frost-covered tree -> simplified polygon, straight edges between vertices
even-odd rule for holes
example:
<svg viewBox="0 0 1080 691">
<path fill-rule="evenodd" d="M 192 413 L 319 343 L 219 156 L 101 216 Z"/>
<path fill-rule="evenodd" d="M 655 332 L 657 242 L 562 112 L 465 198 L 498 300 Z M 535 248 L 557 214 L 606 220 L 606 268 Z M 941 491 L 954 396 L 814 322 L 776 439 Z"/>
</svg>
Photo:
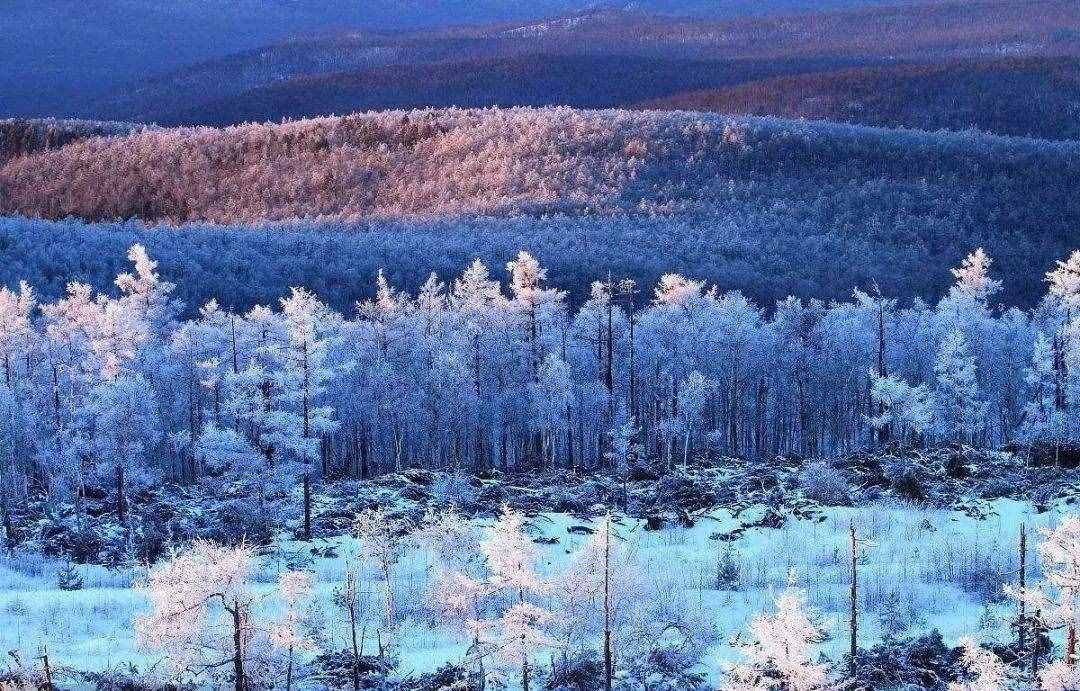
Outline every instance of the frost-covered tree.
<svg viewBox="0 0 1080 691">
<path fill-rule="evenodd" d="M 539 648 L 549 645 L 551 640 L 547 632 L 553 613 L 532 601 L 534 596 L 547 592 L 550 586 L 537 570 L 537 548 L 524 531 L 524 518 L 510 507 L 504 507 L 486 539 L 480 545 L 488 569 L 487 586 L 490 598 L 496 598 L 499 604 L 498 616 L 484 620 L 481 629 L 481 641 L 491 646 L 496 657 L 519 667 L 522 690 L 528 691 L 530 683 L 530 665 Z"/>
<path fill-rule="evenodd" d="M 248 546 L 226 547 L 198 540 L 184 550 L 175 552 L 152 567 L 136 588 L 149 600 L 149 612 L 138 616 L 135 621 L 136 634 L 141 645 L 162 653 L 171 679 L 193 681 L 220 680 L 218 672 L 225 665 L 231 668 L 231 685 L 238 691 L 247 690 L 251 658 L 258 641 L 252 609 L 257 597 L 251 582 L 253 552 Z"/>
<path fill-rule="evenodd" d="M 948 691 L 1006 691 L 1009 681 L 1007 668 L 1003 661 L 997 655 L 981 646 L 973 639 L 969 637 L 964 637 L 959 642 L 963 652 L 961 660 L 967 672 L 967 681 L 949 683 Z"/>
<path fill-rule="evenodd" d="M 1024 408 L 1024 420 L 1020 435 L 1026 440 L 1033 442 L 1040 441 L 1054 443 L 1060 443 L 1067 435 L 1067 420 L 1065 412 L 1058 404 L 1060 387 L 1059 374 L 1055 365 L 1054 345 L 1041 333 L 1036 335 L 1031 356 L 1031 365 L 1027 370 L 1025 380 L 1029 388 L 1029 399 Z"/>
<path fill-rule="evenodd" d="M 928 430 L 933 416 L 933 407 L 925 385 L 912 386 L 902 379 L 893 375 L 881 377 L 871 372 L 871 399 L 877 406 L 878 413 L 870 418 L 870 424 L 876 429 L 890 429 L 889 437 L 904 443 L 917 438 Z"/>
<path fill-rule="evenodd" d="M 812 620 L 806 605 L 804 594 L 790 586 L 775 598 L 775 612 L 757 615 L 750 624 L 751 640 L 741 647 L 744 661 L 727 667 L 725 681 L 721 687 L 727 691 L 752 691 L 765 690 L 788 691 L 811 691 L 825 688 L 827 684 L 826 666 L 811 660 L 812 645 L 823 640 L 824 630 Z"/>
<path fill-rule="evenodd" d="M 552 353 L 545 357 L 540 366 L 537 379 L 532 388 L 532 404 L 535 416 L 534 423 L 541 436 L 541 457 L 554 468 L 556 448 L 559 440 L 569 424 L 569 408 L 574 402 L 570 368 L 557 354 Z"/>
<path fill-rule="evenodd" d="M 12 291 L 5 287 L 0 287 L 0 357 L 3 361 L 4 384 L 10 388 L 14 386 L 16 377 L 17 358 L 21 353 L 25 358 L 24 376 L 29 376 L 32 370 L 30 361 L 33 345 L 36 335 L 30 320 L 36 301 L 33 291 L 25 282 L 20 282 L 18 291 Z"/>
<path fill-rule="evenodd" d="M 266 427 L 260 439 L 281 457 L 301 463 L 303 468 L 303 520 L 304 538 L 311 539 L 311 482 L 314 464 L 320 460 L 322 437 L 338 428 L 333 409 L 325 404 L 325 396 L 333 371 L 328 363 L 328 345 L 336 319 L 327 307 L 306 290 L 293 288 L 289 296 L 281 300 L 283 325 L 287 342 L 280 344 L 276 359 L 281 365 L 276 372 L 274 384 L 278 393 L 277 404 L 266 420 Z"/>
<path fill-rule="evenodd" d="M 950 270 L 956 280 L 953 290 L 978 301 L 984 301 L 1001 291 L 1002 285 L 1001 281 L 990 278 L 989 271 L 993 261 L 981 247 L 975 250 L 966 257 L 960 266 Z"/>
<path fill-rule="evenodd" d="M 159 412 L 149 383 L 139 374 L 121 376 L 102 382 L 95 386 L 81 413 L 87 434 L 85 449 L 96 462 L 103 477 L 111 475 L 115 482 L 117 515 L 122 523 L 126 523 L 128 508 L 127 487 L 133 480 L 146 481 L 140 474 L 152 468 L 152 460 L 162 437 Z"/>
<path fill-rule="evenodd" d="M 695 370 L 689 373 L 680 385 L 677 398 L 684 431 L 683 450 L 682 456 L 684 465 L 689 463 L 689 458 L 692 436 L 699 423 L 706 406 L 708 399 L 715 387 L 715 383 L 700 372 Z"/>
<path fill-rule="evenodd" d="M 1046 584 L 1021 588 L 1010 587 L 1006 590 L 1013 596 L 1023 600 L 1041 619 L 1040 623 L 1048 629 L 1064 628 L 1066 632 L 1066 647 L 1062 662 L 1074 668 L 1077 661 L 1077 629 L 1080 622 L 1080 541 L 1080 517 L 1067 514 L 1055 528 L 1040 529 L 1044 540 L 1036 547 Z"/>
<path fill-rule="evenodd" d="M 974 358 L 970 355 L 967 341 L 960 329 L 948 332 L 939 347 L 934 367 L 936 380 L 934 393 L 935 403 L 935 425 L 940 436 L 947 440 L 974 442 L 983 426 L 986 407 L 981 399 Z"/>
<path fill-rule="evenodd" d="M 305 653 L 314 649 L 314 642 L 308 632 L 311 627 L 308 615 L 310 610 L 313 581 L 311 574 L 303 571 L 284 571 L 279 575 L 278 589 L 283 605 L 283 612 L 277 621 L 273 623 L 270 629 L 270 641 L 274 647 L 285 653 L 286 661 L 285 690 L 289 691 L 292 687 L 296 655 Z"/>
<path fill-rule="evenodd" d="M 383 624 L 390 629 L 395 626 L 397 621 L 396 604 L 393 588 L 393 569 L 400 559 L 403 551 L 403 536 L 405 528 L 401 521 L 392 517 L 380 507 L 363 511 L 357 514 L 354 523 L 354 534 L 359 542 L 361 555 L 375 565 L 381 577 L 383 592 Z"/>
<path fill-rule="evenodd" d="M 1057 377 L 1057 389 L 1056 408 L 1066 411 L 1067 419 L 1072 420 L 1071 435 L 1080 439 L 1080 423 L 1076 421 L 1080 414 L 1080 250 L 1073 252 L 1067 260 L 1059 262 L 1046 276 L 1050 295 L 1057 303 L 1060 314 L 1060 325 L 1052 343 L 1054 369 Z"/>
<path fill-rule="evenodd" d="M 1038 682 L 1040 691 L 1075 691 L 1080 688 L 1080 667 L 1060 661 L 1054 661 L 1045 667 L 1039 675 Z"/>
<path fill-rule="evenodd" d="M 611 514 L 596 522 L 596 529 L 574 552 L 567 567 L 550 581 L 550 590 L 557 605 L 555 620 L 562 646 L 573 650 L 585 647 L 599 649 L 604 666 L 605 688 L 611 688 L 621 640 L 629 635 L 632 621 L 630 610 L 636 607 L 642 591 L 641 575 L 633 556 L 615 529 Z"/>
</svg>

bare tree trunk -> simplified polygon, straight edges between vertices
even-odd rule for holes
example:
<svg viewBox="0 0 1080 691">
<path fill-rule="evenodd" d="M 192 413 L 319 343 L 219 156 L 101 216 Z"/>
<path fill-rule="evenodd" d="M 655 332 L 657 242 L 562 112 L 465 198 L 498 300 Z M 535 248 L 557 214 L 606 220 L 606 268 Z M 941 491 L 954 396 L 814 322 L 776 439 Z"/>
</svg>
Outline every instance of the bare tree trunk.
<svg viewBox="0 0 1080 691">
<path fill-rule="evenodd" d="M 2 512 L 2 516 L 5 540 L 5 545 L 9 550 L 13 550 L 16 540 L 15 531 L 11 516 L 7 487 L 0 490 L 0 512 Z"/>
<path fill-rule="evenodd" d="M 310 470 L 305 470 L 303 481 L 304 536 L 305 540 L 311 540 L 311 493 Z"/>
<path fill-rule="evenodd" d="M 43 653 L 42 658 L 45 678 L 44 691 L 55 691 L 55 687 L 52 681 L 52 674 L 47 647 L 46 645 L 43 649 Z"/>
<path fill-rule="evenodd" d="M 241 608 L 239 602 L 234 599 L 232 607 L 226 609 L 231 613 L 233 622 L 233 635 L 234 653 L 233 657 L 234 677 L 234 687 L 235 691 L 245 691 L 246 687 L 246 682 L 244 674 L 242 634 L 242 625 Z"/>
<path fill-rule="evenodd" d="M 1068 625 L 1066 647 L 1066 664 L 1070 666 L 1075 666 L 1076 660 L 1077 632 L 1075 622 L 1071 621 Z"/>
<path fill-rule="evenodd" d="M 293 661 L 293 652 L 294 654 L 293 646 L 289 645 L 288 658 L 286 673 L 286 691 L 291 691 Z"/>
<path fill-rule="evenodd" d="M 116 505 L 118 518 L 121 525 L 126 527 L 127 523 L 127 506 L 124 469 L 122 465 L 116 465 L 116 490 L 117 496 Z"/>
<path fill-rule="evenodd" d="M 356 602 L 352 593 L 349 593 L 350 601 L 348 607 L 348 611 L 350 619 L 352 654 L 351 676 L 354 691 L 359 691 L 359 662 L 360 654 L 357 641 L 356 622 Z"/>
<path fill-rule="evenodd" d="M 1026 525 L 1022 523 L 1020 527 L 1019 546 L 1019 571 L 1018 576 L 1019 590 L 1023 592 L 1026 585 Z M 1026 618 L 1024 597 L 1020 597 L 1018 601 L 1017 634 L 1018 654 L 1022 655 L 1025 648 L 1026 636 Z"/>
<path fill-rule="evenodd" d="M 610 602 L 610 548 L 611 516 L 609 511 L 606 519 L 604 581 L 604 658 L 605 680 L 605 691 L 611 691 L 613 675 L 613 661 Z"/>
<path fill-rule="evenodd" d="M 857 539 L 853 518 L 850 523 L 851 576 L 850 599 L 850 623 L 849 676 L 854 679 L 857 671 L 856 666 L 858 619 L 858 609 L 857 554 Z"/>
<path fill-rule="evenodd" d="M 1039 665 L 1040 661 L 1039 648 L 1039 635 L 1041 632 L 1041 627 L 1040 623 L 1041 617 L 1041 610 L 1036 609 L 1033 619 L 1035 623 L 1033 631 L 1033 637 L 1035 641 L 1033 648 L 1031 671 L 1032 678 L 1037 684 L 1039 677 Z"/>
</svg>

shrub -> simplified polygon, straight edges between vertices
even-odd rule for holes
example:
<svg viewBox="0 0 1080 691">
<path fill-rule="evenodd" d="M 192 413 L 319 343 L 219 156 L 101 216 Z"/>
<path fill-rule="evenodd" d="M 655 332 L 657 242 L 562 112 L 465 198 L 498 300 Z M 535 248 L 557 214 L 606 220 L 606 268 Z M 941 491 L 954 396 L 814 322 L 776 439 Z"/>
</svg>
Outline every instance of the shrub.
<svg viewBox="0 0 1080 691">
<path fill-rule="evenodd" d="M 804 467 L 799 476 L 799 483 L 807 497 L 826 505 L 838 506 L 850 504 L 849 485 L 847 478 L 843 472 L 824 461 L 816 461 Z"/>
</svg>

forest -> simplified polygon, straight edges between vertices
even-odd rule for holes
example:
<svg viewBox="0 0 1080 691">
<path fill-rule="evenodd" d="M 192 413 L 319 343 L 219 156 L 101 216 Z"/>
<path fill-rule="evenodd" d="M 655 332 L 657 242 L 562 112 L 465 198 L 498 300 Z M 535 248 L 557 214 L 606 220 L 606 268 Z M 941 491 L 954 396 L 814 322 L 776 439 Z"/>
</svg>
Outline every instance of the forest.
<svg viewBox="0 0 1080 691">
<path fill-rule="evenodd" d="M 1002 283 L 991 276 L 991 258 L 978 249 L 953 270 L 955 284 L 936 306 L 919 301 L 901 309 L 893 299 L 856 290 L 851 301 L 827 303 L 790 297 L 777 302 L 769 315 L 738 292 L 721 293 L 694 279 L 667 273 L 652 290 L 615 276 L 593 284 L 590 298 L 574 311 L 534 257 L 523 251 L 505 265 L 509 290 L 477 259 L 447 285 L 433 274 L 415 295 L 399 292 L 379 272 L 374 295 L 343 316 L 301 286 L 273 303 L 239 313 L 224 309 L 212 298 L 190 319 L 178 321 L 173 289 L 142 246 L 134 244 L 128 254 L 133 270 L 116 276 L 116 297 L 73 281 L 62 298 L 38 305 L 31 286 L 0 290 L 5 438 L 5 513 L 32 488 L 79 494 L 89 472 L 116 477 L 121 507 L 128 488 L 160 477 L 181 481 L 230 464 L 291 474 L 309 484 L 313 475 L 363 477 L 410 467 L 512 469 L 526 463 L 552 468 L 587 469 L 625 463 L 633 448 L 668 465 L 690 463 L 699 448 L 709 446 L 731 457 L 829 457 L 891 441 L 903 444 L 957 443 L 981 446 L 1075 443 L 1080 419 L 1080 251 L 1047 272 L 1048 294 L 1030 313 L 994 303 Z"/>
<path fill-rule="evenodd" d="M 593 283 L 590 298 L 575 309 L 527 251 L 494 271 L 477 259 L 446 284 L 433 275 L 414 295 L 399 291 L 380 272 L 373 295 L 341 314 L 301 286 L 271 304 L 234 312 L 211 300 L 186 319 L 170 282 L 140 244 L 109 292 L 73 281 L 62 298 L 39 303 L 31 286 L 0 290 L 2 532 L 12 559 L 67 558 L 67 567 L 38 564 L 67 593 L 92 593 L 131 572 L 131 591 L 99 601 L 112 613 L 95 627 L 133 622 L 136 667 L 77 672 L 55 648 L 12 672 L 14 680 L 63 673 L 105 689 L 118 682 L 247 688 L 348 687 L 473 688 L 489 683 L 561 689 L 605 678 L 620 688 L 823 689 L 849 678 L 878 689 L 915 677 L 924 688 L 1004 689 L 1033 677 L 1046 689 L 1073 689 L 1071 585 L 1080 538 L 1080 520 L 1031 515 L 1033 563 L 999 560 L 1016 536 L 1018 503 L 1000 498 L 978 510 L 957 486 L 1005 498 L 1034 477 L 1013 459 L 1047 468 L 1051 502 L 1080 441 L 1080 251 L 1047 267 L 1045 297 L 1030 311 L 1004 305 L 991 258 L 979 248 L 952 270 L 953 285 L 937 305 L 857 291 L 845 302 L 785 298 L 766 311 L 743 296 L 669 273 L 650 288 L 617 276 Z M 895 559 L 951 563 L 955 537 L 923 544 L 927 554 L 913 556 L 898 546 L 901 535 L 957 514 L 917 508 L 918 527 L 902 528 L 908 512 L 864 505 L 857 474 L 883 473 L 886 491 L 969 514 L 962 529 L 976 544 L 938 578 L 969 593 L 984 592 L 987 619 L 1021 627 L 1008 651 L 965 639 L 957 649 L 900 621 L 920 615 L 899 605 Z M 821 619 L 811 602 L 841 609 L 820 585 L 807 592 L 799 568 L 842 583 L 863 567 L 856 527 L 880 539 L 866 599 L 886 647 L 858 648 L 854 604 L 847 624 Z M 694 604 L 692 591 L 659 575 L 674 531 L 685 531 L 696 566 L 723 600 Z M 819 549 L 851 550 L 852 568 L 814 552 L 765 564 L 771 532 L 791 522 L 794 540 L 816 522 L 829 526 Z M 724 643 L 711 610 L 743 588 L 748 633 Z M 421 620 L 437 617 L 439 638 L 455 651 L 436 672 L 415 656 Z M 985 543 L 974 537 L 987 527 L 986 510 L 1001 512 L 1005 533 Z M 548 495 L 524 477 L 565 478 L 564 489 Z M 535 521 L 566 521 L 567 547 Z M 730 548 L 707 557 L 727 540 L 763 554 L 761 564 Z M 683 526 L 633 538 L 668 514 Z M 810 653 L 828 639 L 843 649 L 823 661 Z M 926 463 L 947 448 L 961 450 L 933 472 Z M 1063 626 L 1068 631 L 1063 664 L 1052 651 Z M 850 650 L 824 631 L 851 628 Z M 844 548 L 844 510 L 852 502 L 850 546 Z M 393 677 L 405 660 L 420 676 Z M 5 606 L 18 619 L 28 606 L 16 600 Z M 721 663 L 705 662 L 719 644 Z"/>
</svg>

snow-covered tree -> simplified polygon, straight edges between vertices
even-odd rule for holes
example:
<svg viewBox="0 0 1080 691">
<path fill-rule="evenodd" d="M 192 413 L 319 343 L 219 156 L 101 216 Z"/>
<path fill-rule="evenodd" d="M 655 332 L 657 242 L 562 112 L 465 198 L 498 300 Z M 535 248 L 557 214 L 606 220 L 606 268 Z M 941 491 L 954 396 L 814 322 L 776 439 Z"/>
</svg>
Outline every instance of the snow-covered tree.
<svg viewBox="0 0 1080 691">
<path fill-rule="evenodd" d="M 246 690 L 252 651 L 257 642 L 252 610 L 257 597 L 251 583 L 253 552 L 249 546 L 225 547 L 199 540 L 183 551 L 174 551 L 170 556 L 151 567 L 145 579 L 137 583 L 137 590 L 149 599 L 150 610 L 135 619 L 136 634 L 141 645 L 162 653 L 171 679 L 193 681 L 219 680 L 218 671 L 225 665 L 231 667 L 231 685 L 238 691 Z"/>
<path fill-rule="evenodd" d="M 699 423 L 710 395 L 717 385 L 697 370 L 692 370 L 680 384 L 677 398 L 684 432 L 683 449 L 683 463 L 688 465 L 692 436 Z"/>
<path fill-rule="evenodd" d="M 1046 584 L 1021 588 L 1009 587 L 1006 592 L 1024 601 L 1033 612 L 1039 612 L 1040 623 L 1048 629 L 1064 628 L 1066 632 L 1066 646 L 1063 661 L 1072 668 L 1077 663 L 1077 630 L 1080 623 L 1080 542 L 1080 516 L 1066 515 L 1056 527 L 1040 529 L 1044 540 L 1038 544 L 1037 551 Z"/>
<path fill-rule="evenodd" d="M 826 666 L 812 661 L 812 645 L 823 640 L 824 630 L 812 620 L 802 592 L 790 586 L 775 598 L 775 612 L 757 615 L 750 624 L 750 641 L 740 647 L 745 660 L 726 669 L 726 679 L 722 686 L 725 691 L 809 691 L 825 688 L 827 684 Z"/>
<path fill-rule="evenodd" d="M 1059 374 L 1055 365 L 1052 342 L 1041 333 L 1036 335 L 1031 356 L 1031 364 L 1026 373 L 1025 379 L 1029 389 L 1029 399 L 1024 408 L 1024 421 L 1021 430 L 1022 437 L 1028 441 L 1061 442 L 1067 434 L 1067 420 L 1065 412 L 1058 404 L 1060 387 Z"/>
<path fill-rule="evenodd" d="M 878 414 L 869 418 L 872 426 L 879 430 L 888 427 L 891 431 L 889 436 L 903 442 L 909 441 L 921 435 L 928 430 L 933 416 L 933 407 L 925 385 L 912 386 L 902 379 L 893 375 L 881 377 L 871 372 L 871 399 L 878 407 Z"/>
<path fill-rule="evenodd" d="M 381 578 L 383 591 L 383 624 L 391 629 L 397 623 L 396 603 L 393 588 L 393 570 L 401 557 L 404 545 L 403 538 L 405 527 L 400 520 L 393 518 L 381 508 L 366 509 L 357 515 L 354 522 L 354 534 L 359 542 L 361 555 L 377 567 Z"/>
<path fill-rule="evenodd" d="M 311 538 L 311 481 L 314 464 L 320 459 L 322 437 L 338 428 L 332 407 L 325 405 L 324 397 L 333 372 L 328 363 L 329 334 L 335 327 L 335 318 L 327 307 L 306 290 L 293 288 L 289 296 L 281 300 L 283 324 L 287 342 L 281 346 L 276 359 L 282 364 L 275 377 L 275 389 L 279 392 L 274 409 L 266 418 L 266 427 L 260 439 L 280 456 L 301 463 L 303 467 L 304 537 Z"/>
<path fill-rule="evenodd" d="M 1071 665 L 1059 660 L 1049 664 L 1040 672 L 1038 682 L 1040 691 L 1075 691 L 1080 688 L 1080 668 L 1075 665 Z"/>
<path fill-rule="evenodd" d="M 1002 285 L 1001 281 L 990 278 L 989 271 L 993 261 L 980 246 L 966 257 L 960 266 L 951 270 L 956 282 L 954 290 L 978 301 L 984 301 L 1001 291 Z"/>
<path fill-rule="evenodd" d="M 144 481 L 140 473 L 151 468 L 156 448 L 162 441 L 159 412 L 149 383 L 139 374 L 121 376 L 99 383 L 93 390 L 81 413 L 84 417 L 83 426 L 88 432 L 87 448 L 103 476 L 111 475 L 115 481 L 117 513 L 122 523 L 126 522 L 128 504 L 127 489 L 132 480 Z"/>
<path fill-rule="evenodd" d="M 953 330 L 948 333 L 939 346 L 934 368 L 936 378 L 935 389 L 935 424 L 941 437 L 949 440 L 974 442 L 983 426 L 986 407 L 981 398 L 974 357 L 970 355 L 966 338 L 960 330 Z"/>
<path fill-rule="evenodd" d="M 533 602 L 530 598 L 548 591 L 549 585 L 536 569 L 537 548 L 524 531 L 524 518 L 510 507 L 504 507 L 486 539 L 479 545 L 485 557 L 488 571 L 487 586 L 491 597 L 498 598 L 500 603 L 499 616 L 484 621 L 481 628 L 481 640 L 493 647 L 496 657 L 519 667 L 521 684 L 524 691 L 528 691 L 530 680 L 530 664 L 539 649 L 552 643 L 547 631 L 553 617 L 550 611 Z"/>
<path fill-rule="evenodd" d="M 608 515 L 596 522 L 596 529 L 572 555 L 568 566 L 550 581 L 550 589 L 557 606 L 555 621 L 564 648 L 596 647 L 600 651 L 605 669 L 605 687 L 610 688 L 617 659 L 620 640 L 628 635 L 631 621 L 630 610 L 640 605 L 642 587 L 641 576 L 632 555 L 615 529 L 612 517 Z"/>
<path fill-rule="evenodd" d="M 16 359 L 21 353 L 26 357 L 25 376 L 29 376 L 31 372 L 30 358 L 33 340 L 37 337 L 30 320 L 36 301 L 33 291 L 25 282 L 20 282 L 18 292 L 0 286 L 0 356 L 3 366 L 4 382 L 9 388 L 14 386 L 16 375 Z"/>
<path fill-rule="evenodd" d="M 1008 682 L 1008 672 L 1005 664 L 997 655 L 981 646 L 973 639 L 969 637 L 964 637 L 959 642 L 963 651 L 961 661 L 967 672 L 967 681 L 949 683 L 948 691 L 1006 691 Z"/>
<path fill-rule="evenodd" d="M 301 571 L 284 571 L 278 577 L 278 591 L 283 603 L 283 613 L 270 629 L 270 640 L 273 646 L 285 653 L 286 659 L 286 691 L 291 689 L 294 676 L 294 666 L 296 655 L 305 653 L 314 649 L 314 642 L 308 632 L 311 627 L 308 615 L 310 608 L 313 583 L 312 574 Z"/>
</svg>

